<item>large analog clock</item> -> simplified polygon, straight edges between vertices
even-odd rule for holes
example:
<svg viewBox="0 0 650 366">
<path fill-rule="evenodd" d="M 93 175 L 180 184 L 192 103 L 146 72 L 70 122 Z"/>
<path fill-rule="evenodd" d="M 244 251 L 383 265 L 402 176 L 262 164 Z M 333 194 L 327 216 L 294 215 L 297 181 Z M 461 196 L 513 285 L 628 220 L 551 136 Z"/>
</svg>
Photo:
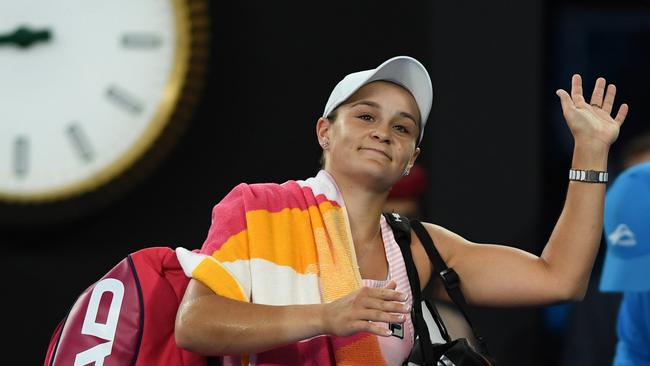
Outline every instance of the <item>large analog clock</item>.
<svg viewBox="0 0 650 366">
<path fill-rule="evenodd" d="M 204 0 L 59 0 L 55 1 L 21 0 L 0 2 L 0 219 L 4 221 L 29 221 L 82 212 L 97 202 L 106 201 L 134 183 L 154 166 L 179 136 L 200 94 L 209 52 L 209 26 L 207 6 Z"/>
</svg>

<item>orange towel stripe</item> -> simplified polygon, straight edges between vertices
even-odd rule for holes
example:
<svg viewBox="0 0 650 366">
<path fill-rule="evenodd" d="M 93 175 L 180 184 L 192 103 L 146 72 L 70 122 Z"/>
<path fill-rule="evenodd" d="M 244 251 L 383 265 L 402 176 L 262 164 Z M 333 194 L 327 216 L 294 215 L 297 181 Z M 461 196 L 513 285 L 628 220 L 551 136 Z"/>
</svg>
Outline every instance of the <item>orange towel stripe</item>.
<svg viewBox="0 0 650 366">
<path fill-rule="evenodd" d="M 325 231 L 323 221 L 321 217 L 324 211 L 331 214 L 342 209 L 327 202 L 320 203 L 320 209 L 313 206 L 304 211 L 298 208 L 286 209 L 276 212 L 270 212 L 266 210 L 254 210 L 246 213 L 248 229 L 231 236 L 213 256 L 220 262 L 233 262 L 239 260 L 264 259 L 276 264 L 290 267 L 299 273 L 319 273 L 317 246 L 314 241 L 315 236 L 326 244 L 328 239 L 326 235 L 322 235 Z M 253 248 L 249 248 L 247 241 L 257 243 Z"/>
<path fill-rule="evenodd" d="M 221 295 L 235 300 L 248 301 L 248 298 L 239 284 L 231 273 L 219 263 L 207 256 L 193 271 L 191 276 L 199 280 L 210 288 L 215 292 Z"/>
</svg>

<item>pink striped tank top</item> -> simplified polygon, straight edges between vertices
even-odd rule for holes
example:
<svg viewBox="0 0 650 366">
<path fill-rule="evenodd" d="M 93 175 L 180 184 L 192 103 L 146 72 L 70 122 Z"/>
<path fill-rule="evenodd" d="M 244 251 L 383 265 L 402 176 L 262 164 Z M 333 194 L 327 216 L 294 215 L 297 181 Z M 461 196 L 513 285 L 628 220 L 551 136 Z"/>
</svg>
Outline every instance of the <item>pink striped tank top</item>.
<svg viewBox="0 0 650 366">
<path fill-rule="evenodd" d="M 363 279 L 363 285 L 367 287 L 378 288 L 384 287 L 389 280 L 394 280 L 397 286 L 396 290 L 409 295 L 407 302 L 412 307 L 412 301 L 411 290 L 403 258 L 399 247 L 390 226 L 382 214 L 381 219 L 381 233 L 388 265 L 388 278 L 384 280 Z M 409 355 L 414 342 L 414 331 L 410 314 L 407 314 L 405 322 L 402 325 L 402 339 L 394 335 L 389 337 L 377 337 L 382 354 L 388 365 L 401 365 Z M 378 323 L 383 325 L 387 328 L 390 326 L 386 323 Z"/>
</svg>

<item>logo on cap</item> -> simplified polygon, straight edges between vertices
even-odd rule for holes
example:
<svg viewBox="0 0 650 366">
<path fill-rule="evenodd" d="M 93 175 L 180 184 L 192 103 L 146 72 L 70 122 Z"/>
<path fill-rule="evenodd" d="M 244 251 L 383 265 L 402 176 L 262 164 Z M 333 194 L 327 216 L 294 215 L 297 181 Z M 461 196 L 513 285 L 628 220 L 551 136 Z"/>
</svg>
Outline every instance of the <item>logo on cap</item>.
<svg viewBox="0 0 650 366">
<path fill-rule="evenodd" d="M 634 233 L 627 225 L 623 224 L 619 224 L 616 228 L 608 237 L 612 245 L 620 246 L 629 247 L 633 246 L 637 244 Z"/>
</svg>

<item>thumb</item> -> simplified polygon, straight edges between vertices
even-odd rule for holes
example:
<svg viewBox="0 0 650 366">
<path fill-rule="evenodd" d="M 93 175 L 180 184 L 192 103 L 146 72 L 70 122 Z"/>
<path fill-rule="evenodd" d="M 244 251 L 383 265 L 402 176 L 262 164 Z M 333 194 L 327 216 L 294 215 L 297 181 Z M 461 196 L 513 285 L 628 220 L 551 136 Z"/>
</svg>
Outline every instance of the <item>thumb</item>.
<svg viewBox="0 0 650 366">
<path fill-rule="evenodd" d="M 566 113 L 575 106 L 570 96 L 566 91 L 562 89 L 558 89 L 555 94 L 560 98 L 561 106 L 564 112 L 565 113 Z"/>
</svg>

